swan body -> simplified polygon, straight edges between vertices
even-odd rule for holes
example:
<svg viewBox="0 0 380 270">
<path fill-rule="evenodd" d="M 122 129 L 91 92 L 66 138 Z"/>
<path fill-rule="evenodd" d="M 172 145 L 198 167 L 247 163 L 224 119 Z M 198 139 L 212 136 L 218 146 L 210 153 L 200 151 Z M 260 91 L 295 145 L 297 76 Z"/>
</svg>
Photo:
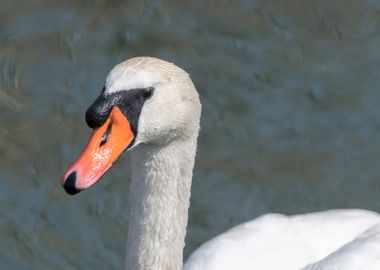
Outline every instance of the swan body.
<svg viewBox="0 0 380 270">
<path fill-rule="evenodd" d="M 184 266 L 184 270 L 199 270 L 203 269 L 216 270 L 238 269 L 242 270 L 255 269 L 278 269 L 287 270 L 302 269 L 306 270 L 327 269 L 378 269 L 380 261 L 380 219 L 379 215 L 371 211 L 352 209 L 348 210 L 332 210 L 309 214 L 290 216 L 275 214 L 267 214 L 251 221 L 239 225 L 203 244 L 190 256 Z M 376 264 L 372 263 L 373 267 L 365 265 L 371 257 L 376 260 Z M 360 260 L 356 265 L 351 262 L 354 255 Z M 373 248 L 374 244 L 378 248 Z"/>
<path fill-rule="evenodd" d="M 135 270 L 185 270 L 204 270 L 305 269 L 309 270 L 322 269 L 379 269 L 380 261 L 380 216 L 376 213 L 364 210 L 334 210 L 317 213 L 293 216 L 286 216 L 278 214 L 269 214 L 237 226 L 207 242 L 197 249 L 183 266 L 183 252 L 188 213 L 192 175 L 195 157 L 201 110 L 201 105 L 196 89 L 187 73 L 173 64 L 152 57 L 136 57 L 117 65 L 109 74 L 102 92 L 86 113 L 87 124 L 94 129 L 93 134 L 84 151 L 67 171 L 60 182 L 69 194 L 75 194 L 89 187 L 99 180 L 121 153 L 126 150 L 130 152 L 132 163 L 132 180 L 130 184 L 129 200 L 126 269 Z"/>
</svg>

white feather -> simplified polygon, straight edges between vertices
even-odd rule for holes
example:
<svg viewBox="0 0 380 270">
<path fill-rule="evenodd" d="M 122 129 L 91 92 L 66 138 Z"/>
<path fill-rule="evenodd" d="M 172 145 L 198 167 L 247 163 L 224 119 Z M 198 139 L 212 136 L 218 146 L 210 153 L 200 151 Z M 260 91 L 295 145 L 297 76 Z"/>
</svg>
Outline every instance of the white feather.
<svg viewBox="0 0 380 270">
<path fill-rule="evenodd" d="M 182 257 L 188 212 L 192 173 L 195 156 L 201 107 L 197 92 L 186 72 L 172 64 L 155 58 L 141 57 L 128 60 L 118 65 L 110 72 L 106 82 L 106 94 L 138 88 L 155 87 L 154 95 L 143 107 L 140 117 L 136 141 L 140 144 L 131 151 L 132 161 L 132 180 L 130 188 L 130 194 L 126 268 L 133 270 L 179 270 L 182 266 Z M 373 211 L 354 210 L 334 210 L 304 215 L 288 216 L 277 214 L 269 214 L 237 226 L 205 243 L 193 253 L 183 267 L 184 270 L 269 270 L 273 269 L 290 270 L 323 270 L 380 269 L 380 216 Z"/>
<path fill-rule="evenodd" d="M 380 265 L 380 255 L 376 252 L 380 251 L 379 230 L 373 231 L 380 222 L 380 216 L 371 211 L 350 209 L 351 210 L 333 210 L 316 213 L 292 216 L 287 216 L 276 214 L 268 214 L 235 227 L 211 240 L 205 243 L 193 253 L 184 266 L 184 270 L 221 270 L 238 269 L 242 270 L 249 269 L 280 269 L 285 270 L 310 269 L 368 269 L 366 259 L 376 254 L 377 258 L 377 265 Z M 360 268 L 326 268 L 332 265 L 332 259 L 324 262 L 328 256 L 334 255 L 334 260 L 346 259 L 347 246 L 357 246 L 358 242 L 363 237 L 368 242 L 376 243 L 377 247 L 373 252 L 361 252 Z M 313 262 L 313 266 L 305 267 Z"/>
</svg>

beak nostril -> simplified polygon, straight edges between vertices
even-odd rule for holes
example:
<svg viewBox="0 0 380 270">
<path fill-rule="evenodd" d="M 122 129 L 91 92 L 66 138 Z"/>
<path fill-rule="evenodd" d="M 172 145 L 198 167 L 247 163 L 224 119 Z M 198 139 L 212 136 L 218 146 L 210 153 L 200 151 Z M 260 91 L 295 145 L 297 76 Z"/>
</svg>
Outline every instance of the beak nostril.
<svg viewBox="0 0 380 270">
<path fill-rule="evenodd" d="M 108 134 L 106 133 L 102 136 L 99 146 L 100 146 L 104 145 L 107 141 L 108 137 Z"/>
<path fill-rule="evenodd" d="M 73 171 L 66 179 L 63 185 L 63 187 L 68 194 L 73 195 L 74 195 L 80 192 L 81 190 L 76 188 L 75 186 L 76 178 L 76 171 Z"/>
<path fill-rule="evenodd" d="M 106 132 L 103 135 L 100 142 L 99 146 L 101 146 L 105 144 L 106 143 L 111 132 L 112 126 L 112 121 L 111 121 L 107 128 Z"/>
</svg>

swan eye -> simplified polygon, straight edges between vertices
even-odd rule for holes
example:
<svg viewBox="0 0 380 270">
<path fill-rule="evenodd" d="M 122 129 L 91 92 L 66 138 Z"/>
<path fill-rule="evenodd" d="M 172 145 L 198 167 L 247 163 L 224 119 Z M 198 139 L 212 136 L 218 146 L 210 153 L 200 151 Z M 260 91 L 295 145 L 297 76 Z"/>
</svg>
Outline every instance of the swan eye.
<svg viewBox="0 0 380 270">
<path fill-rule="evenodd" d="M 106 131 L 103 135 L 101 139 L 99 147 L 100 146 L 101 146 L 105 144 L 106 143 L 111 132 L 112 125 L 112 121 L 108 126 Z"/>
<path fill-rule="evenodd" d="M 150 98 L 151 97 L 152 97 L 154 89 L 153 87 L 148 87 L 150 88 L 147 88 L 143 90 L 143 98 L 146 100 Z"/>
</svg>

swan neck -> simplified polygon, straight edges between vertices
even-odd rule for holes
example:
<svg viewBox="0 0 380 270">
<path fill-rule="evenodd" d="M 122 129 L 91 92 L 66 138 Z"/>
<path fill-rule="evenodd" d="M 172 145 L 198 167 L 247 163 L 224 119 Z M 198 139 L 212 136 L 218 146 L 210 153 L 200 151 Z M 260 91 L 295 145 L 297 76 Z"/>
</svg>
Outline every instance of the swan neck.
<svg viewBox="0 0 380 270">
<path fill-rule="evenodd" d="M 196 138 L 188 141 L 176 141 L 164 146 L 140 145 L 131 153 L 132 161 L 132 180 L 130 186 L 129 216 L 127 242 L 126 269 L 137 270 L 178 270 L 182 269 L 183 257 L 183 252 L 188 214 L 192 174 L 196 148 Z"/>
</svg>

